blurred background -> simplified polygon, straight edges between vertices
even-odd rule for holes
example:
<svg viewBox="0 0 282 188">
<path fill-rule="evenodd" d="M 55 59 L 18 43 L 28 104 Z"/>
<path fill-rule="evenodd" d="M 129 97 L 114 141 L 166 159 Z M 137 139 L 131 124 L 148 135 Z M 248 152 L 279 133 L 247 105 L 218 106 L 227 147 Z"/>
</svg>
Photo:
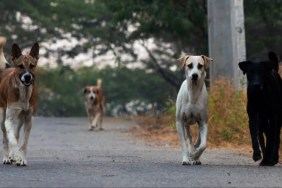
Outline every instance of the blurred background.
<svg viewBox="0 0 282 188">
<path fill-rule="evenodd" d="M 37 83 L 39 87 L 40 98 L 37 116 L 86 116 L 83 104 L 83 90 L 86 85 L 95 85 L 98 78 L 103 79 L 103 87 L 106 97 L 107 116 L 155 115 L 166 114 L 174 115 L 174 102 L 180 85 L 184 79 L 184 75 L 179 68 L 176 59 L 185 54 L 198 54 L 209 55 L 208 36 L 208 17 L 206 0 L 82 0 L 19 0 L 15 1 L 7 0 L 2 0 L 0 5 L 1 17 L 0 35 L 7 37 L 7 44 L 5 48 L 5 56 L 9 60 L 11 45 L 15 42 L 25 49 L 29 49 L 35 41 L 40 41 L 40 56 Z M 246 59 L 265 57 L 265 54 L 270 50 L 275 50 L 280 56 L 282 52 L 282 0 L 245 0 L 243 3 L 245 18 L 246 48 Z M 210 106 L 213 120 L 226 122 L 231 117 L 222 118 L 222 113 L 236 114 L 235 110 L 241 113 L 245 109 L 244 94 L 241 99 L 229 83 L 220 80 L 214 83 L 217 89 L 215 93 L 211 93 Z M 225 108 L 218 112 L 220 106 L 216 97 L 225 95 L 228 105 L 240 104 L 242 105 L 227 113 Z M 237 122 L 245 122 L 245 116 L 241 115 L 233 120 Z M 233 95 L 237 96 L 234 102 L 228 101 Z M 223 93 L 230 86 L 230 94 Z M 216 95 L 213 101 L 212 95 Z M 219 117 L 215 117 L 217 113 Z"/>
</svg>

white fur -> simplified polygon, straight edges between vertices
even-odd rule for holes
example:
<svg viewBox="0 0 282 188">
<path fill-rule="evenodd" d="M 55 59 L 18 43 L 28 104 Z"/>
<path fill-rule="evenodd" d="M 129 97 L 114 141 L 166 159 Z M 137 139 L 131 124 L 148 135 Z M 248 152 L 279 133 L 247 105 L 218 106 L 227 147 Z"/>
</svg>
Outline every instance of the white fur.
<svg viewBox="0 0 282 188">
<path fill-rule="evenodd" d="M 179 136 L 182 152 L 182 164 L 185 165 L 191 164 L 192 165 L 197 164 L 201 164 L 199 159 L 206 147 L 207 133 L 208 127 L 207 123 L 208 119 L 207 105 L 208 99 L 208 95 L 206 87 L 204 82 L 206 74 L 204 67 L 200 68 L 198 67 L 204 65 L 208 66 L 202 56 L 190 56 L 182 62 L 185 69 L 186 80 L 182 84 L 177 97 L 176 106 L 176 121 L 177 131 Z M 192 137 L 190 131 L 190 126 L 197 123 L 198 127 L 198 136 L 197 141 L 193 144 Z M 198 77 L 197 80 L 192 80 L 192 75 L 197 73 Z M 188 150 L 186 144 L 186 140 L 187 138 Z M 189 64 L 192 64 L 192 66 L 188 67 Z"/>
<path fill-rule="evenodd" d="M 27 165 L 26 154 L 28 141 L 30 132 L 32 125 L 32 118 L 33 110 L 29 104 L 29 100 L 31 96 L 32 90 L 32 86 L 26 87 L 21 83 L 19 87 L 20 94 L 19 101 L 13 103 L 6 108 L 0 108 L 0 122 L 3 133 L 4 155 L 3 162 L 5 164 L 9 164 L 15 161 L 17 165 L 23 166 Z M 24 124 L 24 136 L 23 143 L 21 147 L 19 145 L 19 141 L 20 129 Z"/>
</svg>

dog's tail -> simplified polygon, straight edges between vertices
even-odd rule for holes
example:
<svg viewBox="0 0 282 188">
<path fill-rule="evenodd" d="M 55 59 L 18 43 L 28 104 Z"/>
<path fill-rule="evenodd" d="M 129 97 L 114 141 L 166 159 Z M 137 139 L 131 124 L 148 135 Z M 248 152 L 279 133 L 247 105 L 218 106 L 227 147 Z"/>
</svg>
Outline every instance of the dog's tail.
<svg viewBox="0 0 282 188">
<path fill-rule="evenodd" d="M 102 88 L 102 79 L 98 79 L 97 82 L 97 86 L 98 88 Z"/>
<path fill-rule="evenodd" d="M 2 72 L 7 66 L 8 65 L 9 65 L 4 55 L 3 49 L 6 43 L 6 38 L 1 36 L 0 37 L 0 71 Z"/>
</svg>

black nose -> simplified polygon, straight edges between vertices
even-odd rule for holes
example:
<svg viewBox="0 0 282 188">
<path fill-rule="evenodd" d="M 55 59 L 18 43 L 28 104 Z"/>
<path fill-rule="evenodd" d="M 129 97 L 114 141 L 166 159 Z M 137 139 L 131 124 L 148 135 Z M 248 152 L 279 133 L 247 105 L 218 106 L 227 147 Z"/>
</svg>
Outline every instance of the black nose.
<svg viewBox="0 0 282 188">
<path fill-rule="evenodd" d="M 24 78 L 26 82 L 30 82 L 32 78 L 30 74 L 28 74 L 24 76 Z"/>
<path fill-rule="evenodd" d="M 93 100 L 95 98 L 92 96 L 90 96 L 90 100 Z"/>
<path fill-rule="evenodd" d="M 192 80 L 198 80 L 198 74 L 192 74 Z"/>
</svg>

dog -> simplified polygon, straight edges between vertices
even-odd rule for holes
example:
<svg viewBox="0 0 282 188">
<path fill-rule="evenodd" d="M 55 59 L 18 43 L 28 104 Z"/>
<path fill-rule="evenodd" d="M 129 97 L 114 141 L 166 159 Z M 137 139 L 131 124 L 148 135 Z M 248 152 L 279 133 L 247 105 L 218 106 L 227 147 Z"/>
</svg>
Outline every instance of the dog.
<svg viewBox="0 0 282 188">
<path fill-rule="evenodd" d="M 89 129 L 89 131 L 93 130 L 94 128 L 99 127 L 99 130 L 103 130 L 102 125 L 103 118 L 105 109 L 104 102 L 105 104 L 105 97 L 102 88 L 102 81 L 103 80 L 99 79 L 97 81 L 97 86 L 86 86 L 84 90 L 85 98 L 84 96 L 84 101 L 85 107 L 90 124 Z"/>
<path fill-rule="evenodd" d="M 262 160 L 259 165 L 264 166 L 273 166 L 279 162 L 279 154 L 280 132 L 282 120 L 282 112 L 281 108 L 282 104 L 282 82 L 278 72 L 278 56 L 273 52 L 268 52 L 269 61 L 261 61 L 257 62 L 251 61 L 244 61 L 239 63 L 239 67 L 246 76 L 247 78 L 247 112 L 249 119 L 249 127 L 252 141 L 253 155 L 252 157 L 255 162 L 262 159 L 261 152 L 264 155 Z"/>
<path fill-rule="evenodd" d="M 206 71 L 213 60 L 210 58 L 203 55 L 195 56 L 188 55 L 178 59 L 181 69 L 184 69 L 186 78 L 183 82 L 178 93 L 176 103 L 176 125 L 178 134 L 180 141 L 182 152 L 182 165 L 200 165 L 201 163 L 199 159 L 206 147 L 207 133 L 208 127 L 207 123 L 208 119 L 208 113 L 207 109 L 208 101 L 208 95 L 205 83 Z M 190 126 L 197 123 L 198 127 L 198 137 L 195 145 L 192 141 L 192 137 L 190 131 Z M 188 151 L 186 145 L 186 138 L 188 145 Z"/>
<path fill-rule="evenodd" d="M 1 128 L 3 132 L 3 147 L 4 151 L 3 164 L 11 164 L 14 162 L 19 166 L 23 166 L 27 165 L 26 157 L 28 140 L 32 126 L 32 119 L 37 107 L 37 96 L 38 96 L 35 84 L 36 72 L 36 68 L 39 57 L 39 44 L 35 42 L 28 55 L 23 55 L 21 49 L 17 44 L 13 44 L 11 54 L 12 63 L 14 67 L 10 68 L 7 68 L 7 62 L 3 53 L 3 49 L 6 39 L 1 37 L 0 42 L 1 63 L 0 61 L 1 73 L 2 71 L 0 86 L 0 118 Z M 22 147 L 19 146 L 19 137 L 21 126 L 24 126 L 24 137 Z"/>
</svg>

